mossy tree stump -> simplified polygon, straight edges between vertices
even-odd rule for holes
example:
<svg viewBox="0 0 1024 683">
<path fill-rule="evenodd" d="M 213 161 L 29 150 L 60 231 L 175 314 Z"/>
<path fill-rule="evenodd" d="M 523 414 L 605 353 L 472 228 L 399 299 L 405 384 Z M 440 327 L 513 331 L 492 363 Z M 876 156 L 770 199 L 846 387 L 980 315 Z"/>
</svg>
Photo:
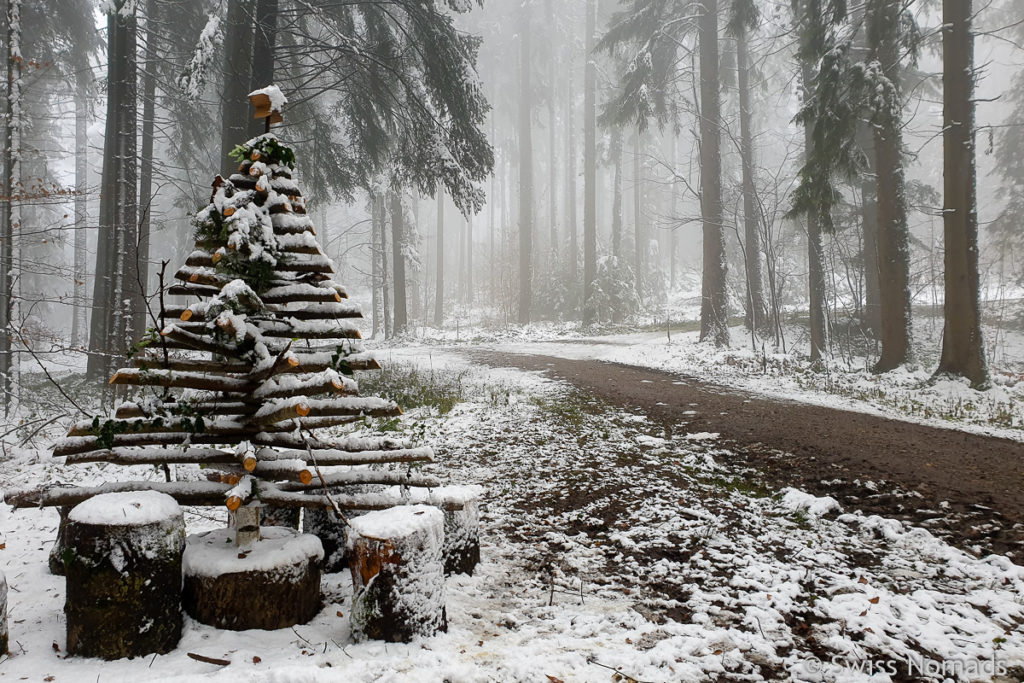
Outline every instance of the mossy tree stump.
<svg viewBox="0 0 1024 683">
<path fill-rule="evenodd" d="M 316 535 L 321 541 L 324 553 L 324 558 L 321 566 L 323 573 L 336 573 L 348 567 L 348 557 L 346 548 L 347 540 L 346 525 L 333 510 L 322 508 L 309 508 L 304 511 L 303 518 L 303 529 L 305 533 Z"/>
<path fill-rule="evenodd" d="M 190 536 L 185 551 L 183 601 L 187 613 L 201 623 L 229 630 L 272 629 L 284 628 L 309 622 L 320 611 L 320 563 L 323 557 L 322 545 L 316 536 L 301 534 L 287 527 L 263 526 L 260 530 L 260 539 L 246 545 L 236 546 L 233 529 L 221 529 Z"/>
<path fill-rule="evenodd" d="M 393 642 L 409 642 L 417 636 L 429 637 L 447 629 L 445 605 L 443 555 L 444 514 L 438 508 L 424 505 L 413 505 L 372 512 L 352 520 L 349 542 L 350 566 L 355 588 L 350 618 L 353 637 L 358 641 L 372 639 Z"/>
<path fill-rule="evenodd" d="M 100 494 L 72 508 L 66 527 L 66 549 L 63 554 L 66 582 L 67 652 L 72 655 L 113 659 L 168 652 L 178 645 L 182 629 L 181 596 L 182 553 L 185 546 L 183 513 L 173 498 L 157 491 Z"/>
<path fill-rule="evenodd" d="M 4 573 L 0 570 L 0 656 L 8 653 L 9 638 L 8 625 L 7 602 L 8 588 Z"/>
<path fill-rule="evenodd" d="M 478 502 L 480 494 L 479 487 L 457 486 L 448 486 L 433 491 L 430 500 L 444 509 L 444 540 L 443 545 L 444 567 L 446 575 L 461 574 L 472 575 L 480 559 L 479 520 Z"/>
</svg>

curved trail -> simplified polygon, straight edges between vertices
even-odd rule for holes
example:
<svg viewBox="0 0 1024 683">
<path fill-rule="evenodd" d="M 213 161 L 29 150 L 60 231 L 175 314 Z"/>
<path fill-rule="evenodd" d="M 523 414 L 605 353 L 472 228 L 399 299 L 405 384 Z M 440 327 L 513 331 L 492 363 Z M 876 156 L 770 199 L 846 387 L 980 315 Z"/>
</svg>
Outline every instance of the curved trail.
<svg viewBox="0 0 1024 683">
<path fill-rule="evenodd" d="M 706 383 L 696 378 L 656 370 L 593 360 L 575 360 L 549 356 L 453 349 L 482 364 L 543 372 L 611 404 L 639 411 L 674 432 L 717 432 L 744 465 L 756 467 L 769 482 L 779 486 L 790 485 L 838 498 L 846 509 L 858 509 L 921 523 L 961 546 L 980 552 L 1004 552 L 1019 563 L 1024 561 L 1024 443 L 838 409 L 764 397 Z"/>
</svg>

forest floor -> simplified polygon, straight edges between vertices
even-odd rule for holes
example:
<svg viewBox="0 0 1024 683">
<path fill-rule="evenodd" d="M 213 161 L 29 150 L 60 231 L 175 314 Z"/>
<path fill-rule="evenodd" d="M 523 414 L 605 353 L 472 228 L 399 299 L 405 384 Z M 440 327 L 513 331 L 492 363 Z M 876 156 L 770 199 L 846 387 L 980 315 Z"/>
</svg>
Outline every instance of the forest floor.
<svg viewBox="0 0 1024 683">
<path fill-rule="evenodd" d="M 629 347 L 555 342 L 564 358 L 542 357 L 537 346 L 496 344 L 500 351 L 430 346 L 378 351 L 385 371 L 359 377 L 363 394 L 392 396 L 409 409 L 403 419 L 368 422 L 365 431 L 401 435 L 435 447 L 438 461 L 425 468 L 449 481 L 487 487 L 481 518 L 482 562 L 473 576 L 452 577 L 447 584 L 448 632 L 407 645 L 351 642 L 348 624 L 352 585 L 347 573 L 324 575 L 324 608 L 311 623 L 278 631 L 224 632 L 187 619 L 182 643 L 169 655 L 106 663 L 64 656 L 64 580 L 45 571 L 57 520 L 54 510 L 0 510 L 0 564 L 11 586 L 11 655 L 0 659 L 0 680 L 85 681 L 398 681 L 467 683 L 481 681 L 1024 681 L 1024 568 L 1008 559 L 1020 547 L 1011 516 L 1018 484 L 984 465 L 991 444 L 1019 457 L 1016 443 L 922 425 L 889 421 L 863 411 L 853 414 L 811 402 L 799 404 L 649 369 L 579 360 Z M 67 467 L 48 453 L 74 415 L 60 414 L 61 398 L 41 375 L 30 393 L 38 408 L 5 437 L 0 457 L 0 490 L 60 480 L 84 484 L 130 476 L 126 468 L 101 464 Z M 224 525 L 223 512 L 189 508 L 186 518 L 190 534 Z M 894 443 L 925 463 L 894 474 L 882 469 Z M 957 464 L 956 438 L 971 476 L 958 481 L 930 471 Z M 963 499 L 985 486 L 986 476 L 994 480 L 986 511 Z M 55 375 L 67 392 L 82 385 L 75 371 Z M 194 661 L 189 652 L 232 662 L 224 667 Z M 634 359 L 648 361 L 654 351 L 632 348 Z M 147 467 L 130 477 L 160 477 Z M 989 428 L 965 423 L 975 433 Z"/>
</svg>

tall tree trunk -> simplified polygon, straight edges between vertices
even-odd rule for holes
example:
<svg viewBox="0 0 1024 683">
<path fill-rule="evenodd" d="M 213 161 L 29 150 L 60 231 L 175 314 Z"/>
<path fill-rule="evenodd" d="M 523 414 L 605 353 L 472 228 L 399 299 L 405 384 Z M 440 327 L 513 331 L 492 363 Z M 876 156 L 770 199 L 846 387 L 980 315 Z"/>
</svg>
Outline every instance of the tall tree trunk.
<svg viewBox="0 0 1024 683">
<path fill-rule="evenodd" d="M 573 90 L 573 76 L 570 58 L 566 74 L 565 126 L 566 162 L 566 226 L 569 236 L 569 252 L 567 261 L 569 281 L 573 287 L 578 286 L 578 265 L 579 249 L 577 228 L 576 161 L 576 144 L 573 120 L 575 112 Z"/>
<path fill-rule="evenodd" d="M 381 295 L 383 279 L 382 266 L 382 256 L 379 246 L 382 240 L 379 236 L 383 229 L 382 220 L 379 209 L 379 203 L 372 192 L 369 196 L 369 205 L 371 216 L 371 225 L 370 248 L 372 274 L 371 279 L 372 335 L 375 339 L 383 328 Z"/>
<path fill-rule="evenodd" d="M 611 248 L 613 256 L 617 258 L 621 257 L 621 249 L 623 221 L 623 200 L 622 191 L 623 181 L 622 177 L 623 171 L 623 138 L 621 126 L 612 126 L 610 151 L 614 167 L 613 174 L 613 188 L 611 230 Z"/>
<path fill-rule="evenodd" d="M 808 305 L 810 340 L 810 359 L 813 364 L 821 362 L 828 346 L 827 325 L 825 309 L 826 288 L 824 270 L 824 261 L 821 226 L 818 217 L 814 212 L 810 212 L 807 216 Z M 805 60 L 802 65 L 802 84 L 805 100 L 809 102 L 813 95 L 813 67 Z M 806 122 L 804 127 L 805 139 L 805 156 L 809 157 L 812 153 L 814 143 L 813 132 L 813 122 Z"/>
<path fill-rule="evenodd" d="M 140 217 L 138 227 L 138 283 L 132 283 L 132 291 L 139 291 L 140 295 L 133 313 L 133 329 L 137 337 L 146 327 L 146 296 L 149 292 L 149 266 L 151 235 L 151 218 L 153 199 L 153 160 L 157 58 L 159 49 L 157 43 L 160 0 L 146 0 L 146 36 L 143 81 L 143 108 L 141 154 L 139 164 L 140 181 L 139 186 Z"/>
<path fill-rule="evenodd" d="M 737 58 L 737 79 L 740 115 L 740 143 L 742 163 L 742 179 L 744 212 L 745 264 L 747 288 L 746 313 L 745 320 L 749 329 L 763 330 L 767 325 L 763 291 L 763 280 L 761 262 L 760 226 L 754 175 L 754 168 L 750 94 L 750 66 L 747 31 L 742 28 L 736 36 Z"/>
<path fill-rule="evenodd" d="M 474 295 L 473 250 L 473 219 L 471 215 L 467 215 L 465 219 L 466 231 L 466 243 L 465 247 L 466 251 L 466 300 L 468 304 L 473 305 L 475 297 Z"/>
<path fill-rule="evenodd" d="M 379 250 L 381 257 L 381 277 L 383 322 L 385 339 L 393 338 L 394 330 L 392 323 L 391 302 L 389 287 L 389 277 L 387 231 L 386 227 L 387 219 L 387 211 L 384 196 L 380 195 L 376 198 L 380 220 L 379 238 L 380 238 Z"/>
<path fill-rule="evenodd" d="M 879 280 L 877 184 L 875 178 L 875 155 L 872 129 L 867 122 L 860 122 L 858 126 L 858 135 L 859 143 L 867 159 L 867 169 L 860 184 L 861 194 L 861 216 L 863 243 L 863 263 L 865 290 L 864 325 L 875 337 L 881 333 L 881 309 Z"/>
<path fill-rule="evenodd" d="M 404 209 L 400 190 L 391 192 L 390 208 L 392 231 L 392 254 L 394 290 L 394 333 L 396 336 L 405 334 L 408 324 L 408 312 L 406 290 L 405 257 L 405 242 Z"/>
<path fill-rule="evenodd" d="M 531 51 L 529 3 L 523 2 L 520 11 L 520 88 L 519 111 L 519 149 L 520 153 L 519 184 L 519 295 L 518 321 L 522 326 L 531 321 L 533 228 L 532 221 L 533 202 L 531 105 L 532 101 L 531 72 Z"/>
<path fill-rule="evenodd" d="M 278 0 L 256 0 L 256 21 L 252 43 L 252 50 L 250 91 L 260 89 L 274 83 L 275 52 L 278 6 Z M 254 137 L 263 133 L 265 124 L 263 120 L 249 119 L 249 136 Z"/>
<path fill-rule="evenodd" d="M 5 416 L 9 414 L 11 407 L 14 363 L 11 334 L 14 294 L 14 255 L 13 251 L 14 233 L 14 204 L 12 198 L 16 184 L 15 128 L 18 124 L 20 101 L 20 22 L 21 0 L 8 0 L 6 10 L 7 27 L 6 36 L 6 74 L 7 86 L 4 115 L 3 168 L 0 226 L 0 390 L 5 408 Z"/>
<path fill-rule="evenodd" d="M 703 267 L 700 341 L 711 339 L 717 346 L 728 346 L 729 340 L 726 281 L 727 269 L 725 248 L 721 183 L 721 123 L 719 58 L 718 41 L 718 0 L 705 0 L 699 21 L 700 107 L 700 125 L 701 208 L 703 225 Z"/>
<path fill-rule="evenodd" d="M 436 278 L 434 320 L 434 326 L 438 329 L 443 328 L 444 314 L 444 210 L 445 195 L 442 187 L 439 183 L 436 190 L 437 212 L 436 257 Z"/>
<path fill-rule="evenodd" d="M 557 184 L 558 176 L 556 168 L 556 103 L 557 99 L 556 84 L 556 48 L 560 42 L 555 18 L 553 0 L 546 0 L 546 18 L 549 30 L 549 64 L 548 77 L 549 81 L 548 104 L 549 123 L 548 127 L 549 141 L 549 218 L 550 240 L 550 266 L 552 273 L 556 269 L 558 246 L 557 202 Z"/>
<path fill-rule="evenodd" d="M 106 378 L 110 375 L 118 355 L 124 352 L 130 339 L 134 292 L 138 292 L 137 156 L 136 151 L 137 122 L 136 53 L 136 30 L 134 14 L 115 11 L 108 15 L 108 87 L 106 132 L 105 136 L 99 234 L 87 374 L 90 379 Z"/>
<path fill-rule="evenodd" d="M 596 209 L 597 152 L 596 147 L 596 66 L 594 50 L 595 43 L 597 0 L 587 0 L 586 11 L 586 34 L 585 38 L 586 60 L 584 84 L 584 273 L 583 324 L 588 325 L 596 321 L 596 312 L 592 298 L 596 278 L 597 244 Z"/>
<path fill-rule="evenodd" d="M 972 0 L 943 0 L 944 193 L 944 276 L 945 294 L 943 344 L 937 373 L 967 377 L 975 387 L 984 387 L 990 381 L 984 351 L 981 322 L 976 183 L 976 162 L 974 88 L 974 40 L 972 32 Z"/>
<path fill-rule="evenodd" d="M 644 295 L 644 289 L 646 261 L 646 231 L 643 222 L 643 189 L 642 154 L 643 136 L 638 126 L 635 132 L 635 139 L 633 159 L 633 198 L 634 220 L 634 256 L 635 280 L 634 285 L 637 296 L 643 299 Z"/>
<path fill-rule="evenodd" d="M 228 177 L 237 165 L 229 156 L 234 147 L 245 142 L 250 128 L 249 104 L 247 96 L 250 91 L 253 36 L 253 4 L 252 0 L 228 0 L 224 44 L 224 60 L 221 111 L 221 157 L 220 164 L 224 177 Z"/>
<path fill-rule="evenodd" d="M 899 43 L 900 3 L 896 0 L 868 0 L 868 39 L 872 59 L 879 63 L 891 91 L 877 98 L 884 103 L 875 116 L 874 135 L 876 160 L 878 215 L 878 244 L 882 323 L 881 336 L 882 347 L 881 356 L 875 367 L 876 372 L 889 371 L 911 360 L 911 303 L 909 281 L 909 235 L 905 201 L 905 183 L 902 154 L 899 76 L 901 47 Z M 885 103 L 896 103 L 887 108 Z"/>
<path fill-rule="evenodd" d="M 89 95 L 88 91 L 91 75 L 88 70 L 82 69 L 77 72 L 76 81 L 76 139 L 75 176 L 76 190 L 74 207 L 75 215 L 74 259 L 74 303 L 72 329 L 72 346 L 79 346 L 87 343 L 87 331 L 88 317 L 87 310 L 88 298 L 86 286 L 87 230 L 88 217 L 87 210 L 88 141 L 87 137 L 89 104 Z"/>
</svg>

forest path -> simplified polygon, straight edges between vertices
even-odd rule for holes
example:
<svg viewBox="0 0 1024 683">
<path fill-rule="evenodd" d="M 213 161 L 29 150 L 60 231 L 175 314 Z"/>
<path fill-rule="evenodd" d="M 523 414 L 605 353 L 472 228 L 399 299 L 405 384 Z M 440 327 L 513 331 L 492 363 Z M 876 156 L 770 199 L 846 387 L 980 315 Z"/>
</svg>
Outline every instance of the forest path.
<svg viewBox="0 0 1024 683">
<path fill-rule="evenodd" d="M 755 395 L 704 382 L 699 378 L 617 363 L 508 352 L 452 350 L 482 364 L 543 372 L 610 404 L 642 412 L 672 433 L 718 432 L 723 445 L 735 451 L 738 465 L 757 468 L 766 481 L 776 486 L 792 486 L 819 495 L 832 495 L 846 508 L 915 522 L 965 548 L 980 553 L 999 552 L 1024 565 L 1024 444 L 1015 441 L 890 419 L 869 414 Z"/>
</svg>

